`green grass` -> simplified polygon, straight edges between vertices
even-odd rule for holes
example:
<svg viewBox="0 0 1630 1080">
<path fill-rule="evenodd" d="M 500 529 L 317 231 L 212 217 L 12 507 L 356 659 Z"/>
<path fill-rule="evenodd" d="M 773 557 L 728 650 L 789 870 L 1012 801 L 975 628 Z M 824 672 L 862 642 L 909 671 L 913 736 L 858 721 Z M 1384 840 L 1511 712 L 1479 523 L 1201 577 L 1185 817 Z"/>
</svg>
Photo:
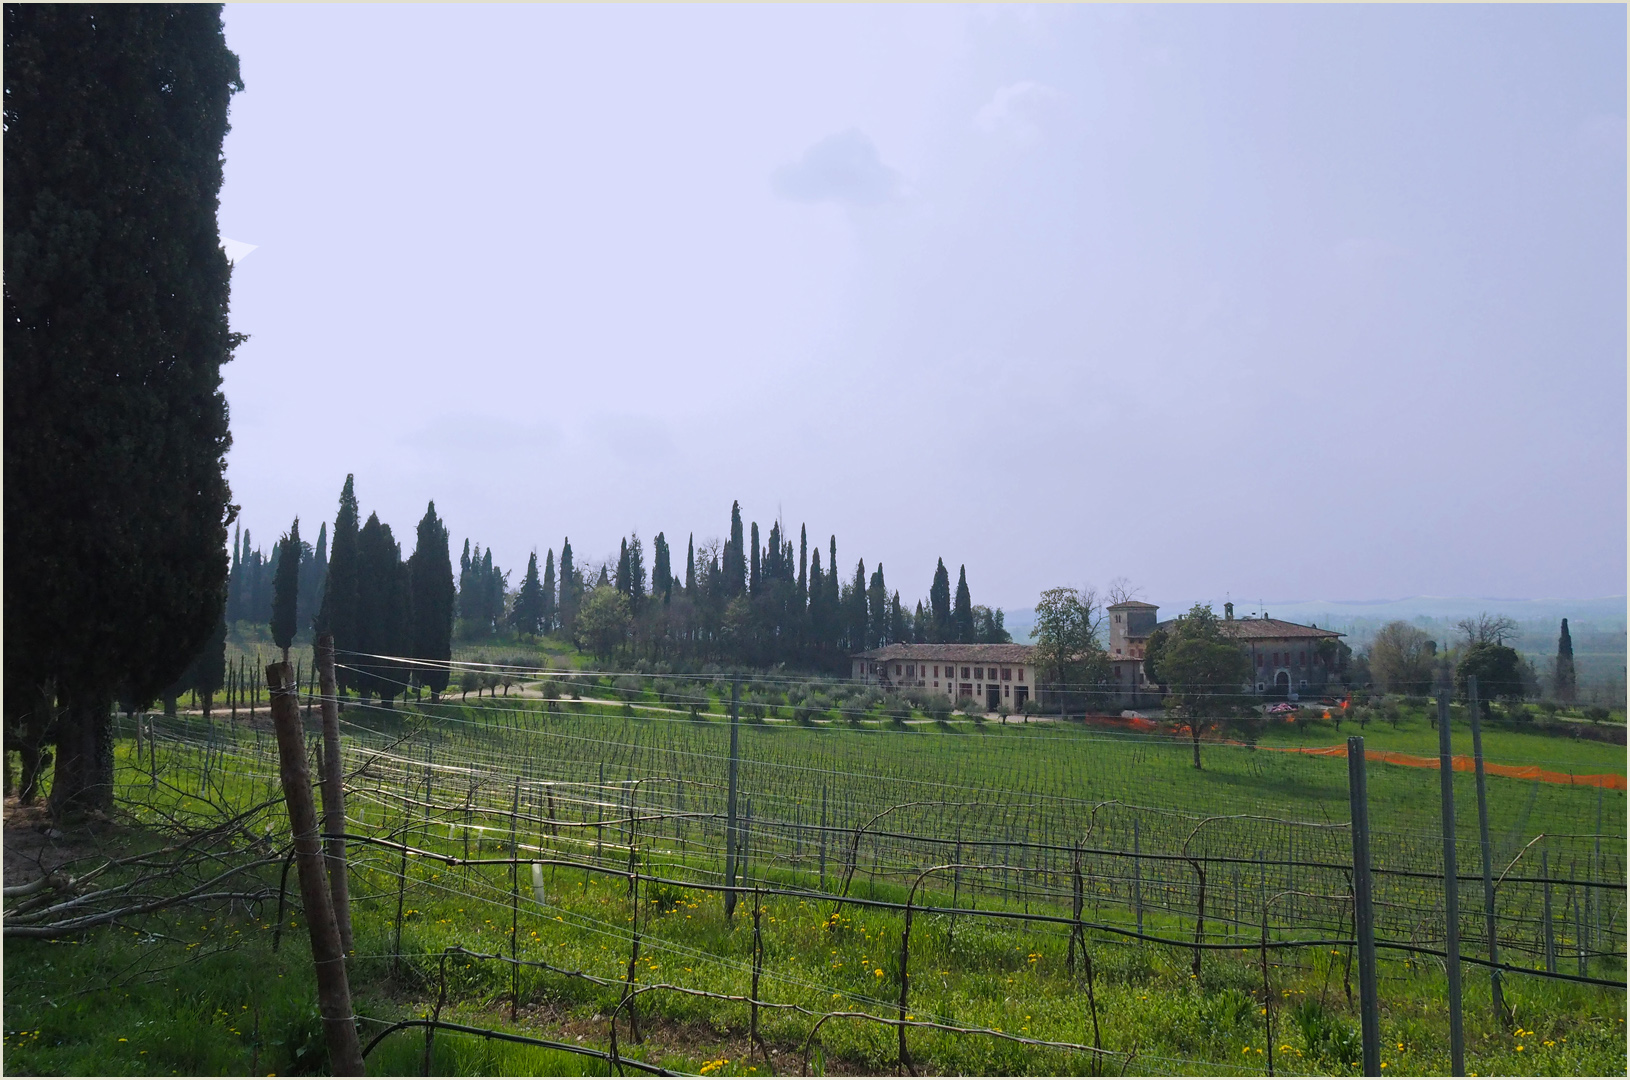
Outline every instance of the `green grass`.
<svg viewBox="0 0 1630 1080">
<path fill-rule="evenodd" d="M 890 832 L 963 838 L 966 861 L 996 860 L 1004 840 L 1130 848 L 1137 822 L 1146 930 L 1181 941 L 1193 933 L 1193 880 L 1187 864 L 1152 861 L 1161 852 L 1312 857 L 1341 863 L 1347 814 L 1345 761 L 1209 744 L 1197 773 L 1184 743 L 1053 724 L 924 724 L 900 731 L 873 714 L 861 725 L 742 724 L 741 791 L 754 805 L 747 875 L 761 885 L 820 886 L 814 824 L 850 829 L 883 810 Z M 698 723 L 641 690 L 630 708 L 502 697 L 387 713 L 354 705 L 344 713 L 355 748 L 392 747 L 355 785 L 354 830 L 379 835 L 403 826 L 402 795 L 422 796 L 427 763 L 434 802 L 454 807 L 473 794 L 479 810 L 408 821 L 410 842 L 456 855 L 506 855 L 513 776 L 557 782 L 554 819 L 588 827 L 520 830 L 523 849 L 582 860 L 599 840 L 608 869 L 627 865 L 619 829 L 592 827 L 594 814 L 617 817 L 618 781 L 641 779 L 641 808 L 708 815 L 721 809 L 728 733 L 716 686 Z M 289 1073 L 319 1065 L 308 947 L 296 924 L 274 955 L 263 918 L 170 919 L 157 940 L 108 929 L 74 943 L 8 942 L 6 1067 L 16 1073 Z M 1064 928 L 1043 923 L 924 915 L 913 921 L 910 1013 L 1042 1039 L 1102 1044 L 1105 1073 L 1263 1073 L 1267 1061 L 1260 962 L 1254 950 L 1208 952 L 1195 980 L 1189 950 L 1091 934 L 1099 1037 L 1094 1035 L 1082 964 L 1071 973 Z M 744 995 L 751 984 L 750 900 L 727 923 L 717 893 L 658 885 L 635 908 L 619 876 L 547 867 L 541 903 L 522 869 L 518 956 L 616 981 L 627 974 L 629 932 L 636 910 L 643 939 L 636 978 Z M 392 1020 L 425 1014 L 434 1004 L 443 949 L 509 953 L 510 869 L 409 861 L 400 967 L 394 961 L 397 855 L 354 846 L 356 953 L 351 970 L 358 1014 Z M 839 1006 L 891 1016 L 900 989 L 900 915 L 849 904 L 834 923 L 830 901 L 766 896 L 762 997 L 819 1012 Z M 1624 992 L 1508 976 L 1516 1030 L 1493 1023 L 1485 974 L 1466 968 L 1468 1068 L 1482 1074 L 1621 1074 L 1625 1071 Z M 760 1020 L 774 1063 L 749 1052 L 746 1006 L 657 990 L 640 997 L 644 1045 L 621 1026 L 622 1052 L 678 1070 L 736 1075 L 797 1072 L 810 1017 L 767 1010 Z M 606 1047 L 606 1023 L 621 990 L 536 968 L 522 969 L 520 1023 L 509 1023 L 510 965 L 465 959 L 451 962 L 447 1020 Z M 1355 1074 L 1347 950 L 1303 948 L 1270 956 L 1277 1071 Z M 186 815 L 205 812 L 192 793 L 203 775 L 239 806 L 275 790 L 269 738 L 181 719 L 188 743 L 161 742 L 160 773 L 180 790 L 151 792 L 120 741 L 122 793 Z M 1346 888 L 1339 872 L 1274 870 L 1267 880 L 1217 864 L 1208 907 L 1209 933 L 1254 941 L 1258 890 L 1314 894 L 1275 902 L 1273 935 L 1348 935 L 1339 904 L 1317 900 Z M 1442 969 L 1382 954 L 1383 1050 L 1388 1073 L 1448 1072 Z M 1488 783 L 1496 856 L 1501 867 L 1537 834 L 1591 833 L 1600 805 L 1610 832 L 1624 819 L 1623 795 L 1494 778 Z M 1438 778 L 1434 770 L 1371 766 L 1371 808 L 1378 866 L 1431 868 L 1436 858 Z M 1084 1073 L 1091 1055 L 1018 1045 L 995 1037 L 913 1030 L 907 1041 L 922 1073 Z M 605 1073 L 590 1059 L 444 1033 L 436 1038 L 436 1071 L 459 1075 Z M 719 822 L 707 817 L 642 824 L 636 858 L 648 873 L 698 882 L 717 872 Z M 959 883 L 958 904 L 1042 914 L 1068 911 L 1068 863 L 1055 853 L 1029 876 L 971 872 Z M 878 1024 L 836 1019 L 823 1027 L 811 1071 L 895 1071 L 895 1032 Z M 930 866 L 948 853 L 902 837 L 862 843 L 852 891 L 858 897 L 903 900 L 910 867 Z M 1122 927 L 1133 923 L 1126 859 L 1086 858 L 1085 919 Z M 1434 882 L 1378 878 L 1383 937 L 1432 923 Z M 1489 758 L 1519 764 L 1541 751 L 1607 772 L 1591 755 L 1624 749 L 1514 732 L 1488 733 Z M 368 1062 L 375 1075 L 419 1072 L 423 1031 L 392 1034 Z M 1367 744 L 1415 752 L 1431 732 L 1419 714 L 1369 724 Z M 1473 778 L 1456 773 L 1463 870 L 1477 867 Z M 1589 870 L 1593 843 L 1557 835 L 1547 841 L 1554 872 L 1566 858 Z M 1610 835 L 1596 875 L 1623 881 L 1624 838 Z M 1531 918 L 1534 888 L 1506 883 L 1501 911 Z M 1606 932 L 1623 952 L 1623 890 L 1607 895 Z M 1468 953 L 1477 953 L 1479 890 L 1462 890 Z M 1334 743 L 1347 734 L 1322 726 L 1269 740 Z M 826 888 L 835 888 L 844 833 L 828 841 Z M 919 898 L 948 906 L 953 883 L 941 874 Z M 1623 979 L 1623 959 L 1594 961 L 1593 974 Z M 543 815 L 541 788 L 527 788 L 522 812 Z M 584 696 L 616 697 L 605 684 Z"/>
</svg>

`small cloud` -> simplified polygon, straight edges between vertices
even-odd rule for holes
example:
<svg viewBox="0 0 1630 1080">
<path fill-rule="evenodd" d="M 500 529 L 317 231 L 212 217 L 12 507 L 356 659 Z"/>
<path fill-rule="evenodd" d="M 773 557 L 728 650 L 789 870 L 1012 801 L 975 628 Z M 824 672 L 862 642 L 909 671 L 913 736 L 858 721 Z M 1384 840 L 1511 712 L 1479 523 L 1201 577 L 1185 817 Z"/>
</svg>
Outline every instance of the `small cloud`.
<svg viewBox="0 0 1630 1080">
<path fill-rule="evenodd" d="M 1051 104 L 1064 96 L 1057 91 L 1037 82 L 1026 80 L 997 90 L 991 99 L 976 112 L 973 119 L 974 126 L 988 135 L 1004 131 L 1022 143 L 1032 143 L 1041 136 L 1041 121 Z"/>
<path fill-rule="evenodd" d="M 874 145 L 866 135 L 856 128 L 828 136 L 811 146 L 800 159 L 776 169 L 771 179 L 772 188 L 779 197 L 800 202 L 819 202 L 828 201 L 857 205 L 877 204 L 891 200 L 899 190 L 899 174 L 883 164 Z"/>
<path fill-rule="evenodd" d="M 250 244 L 230 239 L 223 236 L 220 239 L 220 245 L 230 263 L 234 264 L 244 258 L 257 249 L 258 245 Z"/>
</svg>

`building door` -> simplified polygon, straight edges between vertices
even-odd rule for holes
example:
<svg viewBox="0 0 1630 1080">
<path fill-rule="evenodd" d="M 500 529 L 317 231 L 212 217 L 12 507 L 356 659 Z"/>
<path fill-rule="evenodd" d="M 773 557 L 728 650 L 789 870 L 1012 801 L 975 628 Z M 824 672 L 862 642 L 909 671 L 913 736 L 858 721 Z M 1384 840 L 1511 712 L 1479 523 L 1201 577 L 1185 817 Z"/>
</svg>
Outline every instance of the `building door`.
<svg viewBox="0 0 1630 1080">
<path fill-rule="evenodd" d="M 987 698 L 987 710 L 993 712 L 999 710 L 1001 705 L 1001 695 L 1000 686 L 996 684 L 987 684 L 986 694 Z"/>
<path fill-rule="evenodd" d="M 1015 709 L 1022 712 L 1028 699 L 1028 688 L 1023 686 L 1015 687 L 1015 693 L 1014 697 L 1015 705 Z"/>
<path fill-rule="evenodd" d="M 1288 672 L 1281 670 L 1275 675 L 1275 696 L 1280 700 L 1287 700 L 1290 692 L 1290 678 Z"/>
</svg>

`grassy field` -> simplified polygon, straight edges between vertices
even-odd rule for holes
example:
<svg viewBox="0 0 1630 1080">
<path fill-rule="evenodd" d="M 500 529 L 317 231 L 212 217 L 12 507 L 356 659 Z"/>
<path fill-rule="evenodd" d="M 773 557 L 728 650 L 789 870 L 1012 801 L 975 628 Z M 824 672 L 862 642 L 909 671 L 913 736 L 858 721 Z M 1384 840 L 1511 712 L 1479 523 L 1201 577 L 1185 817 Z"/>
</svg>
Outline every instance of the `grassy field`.
<svg viewBox="0 0 1630 1080">
<path fill-rule="evenodd" d="M 896 1030 L 861 1018 L 828 1019 L 811 1042 L 814 1017 L 835 1009 L 893 1018 L 901 987 L 901 912 L 832 900 L 847 871 L 855 900 L 900 903 L 923 867 L 956 862 L 970 867 L 929 877 L 915 902 L 988 914 L 918 914 L 910 937 L 910 1018 L 982 1030 L 982 1035 L 912 1027 L 907 1049 L 920 1073 L 1264 1074 L 1271 1050 L 1278 1072 L 1354 1074 L 1358 1060 L 1350 949 L 1310 945 L 1269 951 L 1266 975 L 1257 945 L 1264 908 L 1273 941 L 1348 939 L 1345 761 L 1211 744 L 1197 773 L 1184 742 L 1056 723 L 894 722 L 854 695 L 799 723 L 786 703 L 740 729 L 746 886 L 796 895 L 761 894 L 759 999 L 790 1007 L 760 1009 L 761 1047 L 750 1044 L 747 1005 L 663 988 L 639 994 L 640 1042 L 619 1022 L 621 1052 L 678 1071 L 736 1075 L 800 1072 L 833 1074 L 898 1070 Z M 442 1019 L 604 1048 L 640 930 L 634 986 L 668 985 L 742 997 L 753 987 L 753 893 L 726 920 L 718 891 L 728 738 L 722 682 L 625 680 L 563 686 L 563 701 L 511 694 L 393 710 L 354 704 L 344 712 L 353 785 L 351 830 L 461 857 L 508 859 L 514 827 L 521 866 L 448 866 L 361 844 L 352 848 L 357 949 L 350 968 L 366 1039 L 386 1022 L 429 1013 L 447 982 Z M 59 942 L 7 941 L 6 1068 L 20 1073 L 293 1073 L 322 1067 L 307 946 L 295 914 L 276 953 L 267 909 L 161 916 Z M 1596 943 L 1590 974 L 1624 979 L 1624 794 L 1491 777 L 1488 798 L 1496 869 L 1518 859 L 1499 892 L 1503 959 L 1521 966 L 1541 965 L 1535 860 L 1618 888 L 1554 888 L 1561 970 L 1575 972 L 1579 913 L 1589 911 Z M 1469 1071 L 1514 1074 L 1622 1074 L 1625 1068 L 1624 991 L 1508 975 L 1509 1024 L 1494 1021 L 1486 973 L 1465 969 Z M 266 734 L 183 716 L 161 724 L 156 782 L 120 740 L 122 800 L 130 820 L 101 837 L 108 850 L 156 842 L 159 818 L 207 813 L 198 792 L 237 806 L 275 795 L 275 764 Z M 1384 950 L 1381 975 L 1385 1072 L 1447 1073 L 1446 1006 L 1441 963 Z M 1369 787 L 1377 869 L 1426 873 L 1440 868 L 1436 771 L 1374 764 Z M 603 1062 L 445 1032 L 435 1039 L 433 1070 L 461 1075 L 607 1072 Z M 1624 747 L 1501 729 L 1484 737 L 1490 761 L 1623 774 Z M 1378 876 L 1378 936 L 1431 947 L 1442 935 L 1440 880 Z M 1368 746 L 1435 754 L 1437 739 L 1421 709 L 1366 728 Z M 422 1030 L 390 1034 L 368 1060 L 374 1074 L 419 1073 L 425 1061 Z M 1129 938 L 1140 918 L 1148 936 L 1184 944 L 1196 936 L 1197 880 L 1183 853 L 1209 860 L 1203 959 L 1196 977 L 1192 949 Z M 1478 871 L 1474 779 L 1455 773 L 1461 872 Z M 1331 745 L 1354 731 L 1321 723 L 1269 732 L 1264 745 Z M 1466 951 L 1480 956 L 1481 889 L 1469 879 L 1460 891 Z M 1071 950 L 1069 916 L 1073 845 L 1081 844 L 1083 939 Z M 679 884 L 626 880 L 630 860 L 645 874 Z M 1453 729 L 1457 752 L 1470 752 L 1463 719 Z M 788 684 L 745 688 L 768 699 Z M 1101 1054 L 1036 1042 L 1096 1045 Z M 522 966 L 468 954 L 512 955 Z"/>
</svg>

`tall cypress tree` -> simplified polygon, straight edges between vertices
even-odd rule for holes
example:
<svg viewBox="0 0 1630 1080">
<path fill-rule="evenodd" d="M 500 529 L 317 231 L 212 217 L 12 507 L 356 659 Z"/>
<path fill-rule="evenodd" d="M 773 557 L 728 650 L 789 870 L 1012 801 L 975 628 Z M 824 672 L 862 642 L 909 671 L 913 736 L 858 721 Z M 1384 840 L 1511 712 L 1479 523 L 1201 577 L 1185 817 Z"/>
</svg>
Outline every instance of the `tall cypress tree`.
<svg viewBox="0 0 1630 1080">
<path fill-rule="evenodd" d="M 297 608 L 302 547 L 296 516 L 289 532 L 281 539 L 279 556 L 276 566 L 270 628 L 275 643 L 282 650 L 284 663 L 288 661 L 288 655 L 297 627 Z"/>
<path fill-rule="evenodd" d="M 319 633 L 326 632 L 333 636 L 336 654 L 357 650 L 357 637 L 359 509 L 354 490 L 354 475 L 348 474 L 341 492 L 329 562 L 329 567 L 318 618 Z M 354 681 L 347 661 L 336 665 L 337 682 L 342 691 L 351 688 Z"/>
<path fill-rule="evenodd" d="M 646 575 L 643 545 L 637 534 L 631 534 L 628 541 L 628 565 L 627 570 L 628 592 L 631 603 L 631 609 L 636 613 L 642 610 L 646 597 Z"/>
<path fill-rule="evenodd" d="M 560 562 L 559 605 L 560 628 L 569 635 L 574 631 L 578 602 L 578 576 L 574 563 L 569 537 L 564 540 Z"/>
<path fill-rule="evenodd" d="M 892 594 L 889 627 L 890 625 L 889 638 L 892 643 L 904 643 L 909 642 L 909 633 L 905 624 L 905 618 L 898 589 Z"/>
<path fill-rule="evenodd" d="M 725 547 L 723 558 L 723 572 L 726 597 L 732 597 L 742 594 L 745 588 L 746 565 L 744 548 L 743 525 L 739 502 L 733 502 L 731 515 L 730 538 Z"/>
<path fill-rule="evenodd" d="M 808 554 L 807 527 L 801 524 L 800 533 L 798 574 L 797 581 L 797 601 L 799 610 L 803 611 L 807 605 L 809 596 L 808 579 Z"/>
<path fill-rule="evenodd" d="M 850 586 L 848 599 L 848 637 L 849 647 L 853 652 L 870 648 L 868 642 L 870 638 L 868 619 L 867 579 L 864 567 L 864 559 L 857 560 L 854 578 Z"/>
<path fill-rule="evenodd" d="M 363 695 L 376 694 L 386 702 L 405 689 L 409 673 L 394 657 L 404 657 L 412 649 L 411 581 L 390 528 L 371 513 L 357 536 L 357 637 L 355 666 L 363 672 L 357 683 Z"/>
<path fill-rule="evenodd" d="M 556 576 L 554 556 L 552 548 L 547 550 L 543 584 L 543 633 L 551 633 L 555 630 L 557 613 L 556 588 Z"/>
<path fill-rule="evenodd" d="M 653 558 L 652 593 L 654 600 L 659 594 L 664 604 L 671 600 L 672 582 L 671 557 L 668 543 L 666 542 L 664 533 L 660 532 L 655 536 L 653 543 Z"/>
<path fill-rule="evenodd" d="M 932 621 L 928 640 L 936 642 L 946 641 L 952 636 L 951 593 L 948 574 L 942 557 L 938 561 L 930 592 L 931 617 Z"/>
<path fill-rule="evenodd" d="M 1554 665 L 1553 678 L 1554 695 L 1557 701 L 1571 704 L 1577 697 L 1577 682 L 1572 642 L 1568 621 L 1565 617 L 1561 623 L 1561 628 Z"/>
<path fill-rule="evenodd" d="M 200 698 L 204 718 L 210 718 L 214 695 L 221 690 L 225 683 L 226 671 L 226 657 L 225 646 L 227 627 L 224 612 L 216 627 L 197 658 L 192 662 L 193 689 Z"/>
<path fill-rule="evenodd" d="M 952 619 L 953 623 L 954 640 L 961 642 L 973 642 L 976 636 L 971 601 L 971 596 L 966 579 L 965 564 L 960 567 Z"/>
<path fill-rule="evenodd" d="M 688 541 L 684 589 L 687 595 L 694 596 L 696 584 L 695 571 L 695 556 L 694 533 L 690 533 Z"/>
<path fill-rule="evenodd" d="M 535 550 L 530 554 L 528 564 L 516 598 L 511 618 L 512 624 L 519 634 L 537 635 L 542 632 L 543 612 L 543 587 L 539 575 Z"/>
<path fill-rule="evenodd" d="M 753 595 L 758 595 L 760 591 L 761 560 L 760 555 L 759 527 L 756 521 L 751 523 L 750 532 L 751 553 L 750 562 L 748 592 Z"/>
<path fill-rule="evenodd" d="M 620 551 L 614 577 L 614 586 L 618 591 L 626 596 L 631 594 L 627 539 L 623 538 L 620 543 Z"/>
<path fill-rule="evenodd" d="M 888 607 L 888 592 L 886 587 L 883 566 L 879 562 L 871 577 L 866 602 L 869 614 L 866 639 L 868 648 L 875 648 L 884 644 L 890 629 L 890 613 Z"/>
<path fill-rule="evenodd" d="M 417 666 L 417 681 L 431 690 L 432 703 L 438 701 L 449 681 L 456 596 L 451 564 L 449 531 L 431 501 L 417 526 L 415 548 L 408 565 L 412 604 L 412 657 L 425 662 Z"/>
</svg>

